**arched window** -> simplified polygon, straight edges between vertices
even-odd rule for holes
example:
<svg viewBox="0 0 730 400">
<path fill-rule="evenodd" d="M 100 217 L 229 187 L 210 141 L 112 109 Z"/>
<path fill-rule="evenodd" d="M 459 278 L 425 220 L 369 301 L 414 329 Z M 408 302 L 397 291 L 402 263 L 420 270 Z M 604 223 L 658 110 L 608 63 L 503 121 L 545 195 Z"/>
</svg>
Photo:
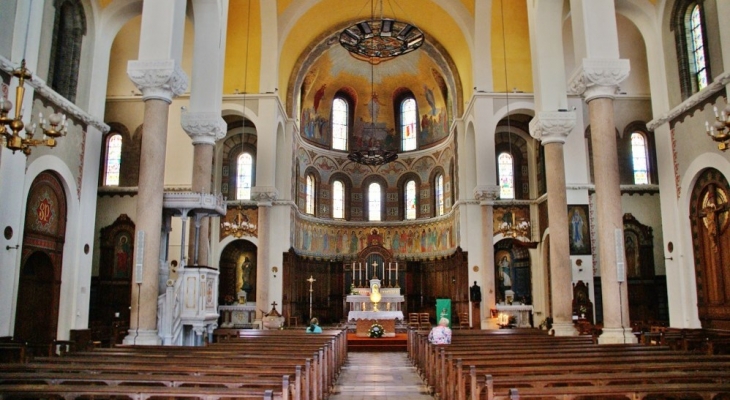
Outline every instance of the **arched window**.
<svg viewBox="0 0 730 400">
<path fill-rule="evenodd" d="M 680 85 L 683 98 L 687 98 L 707 86 L 712 75 L 710 71 L 709 51 L 707 30 L 704 9 L 704 4 L 702 0 L 676 0 L 673 7 L 670 28 L 675 34 L 675 40 L 680 78 Z"/>
<path fill-rule="evenodd" d="M 334 180 L 332 187 L 332 217 L 335 219 L 345 219 L 345 190 L 344 183 L 339 180 Z"/>
<path fill-rule="evenodd" d="M 415 150 L 417 147 L 417 122 L 418 116 L 415 99 L 411 97 L 407 97 L 401 102 L 400 109 L 400 125 L 402 141 L 402 150 L 405 151 Z"/>
<path fill-rule="evenodd" d="M 442 174 L 438 174 L 435 179 L 434 183 L 435 199 L 435 210 L 436 216 L 440 216 L 444 214 L 445 210 L 444 205 L 444 180 Z"/>
<path fill-rule="evenodd" d="M 106 153 L 106 161 L 104 177 L 104 186 L 117 186 L 119 185 L 122 151 L 122 135 L 117 133 L 109 135 L 107 140 Z"/>
<path fill-rule="evenodd" d="M 500 192 L 500 199 L 514 199 L 514 177 L 513 158 L 508 152 L 504 152 L 498 155 L 498 168 Z"/>
<path fill-rule="evenodd" d="M 348 129 L 349 113 L 349 109 L 347 101 L 340 97 L 336 97 L 333 101 L 332 116 L 332 148 L 336 150 L 347 150 Z"/>
<path fill-rule="evenodd" d="M 86 21 L 83 6 L 81 0 L 54 0 L 55 11 L 52 46 L 47 81 L 50 87 L 71 102 L 75 102 L 79 71 L 79 67 L 82 43 L 83 38 L 86 33 Z"/>
<path fill-rule="evenodd" d="M 251 189 L 253 182 L 253 158 L 251 154 L 243 151 L 238 157 L 237 162 L 236 196 L 236 199 L 243 200 L 251 200 Z"/>
<path fill-rule="evenodd" d="M 631 146 L 633 165 L 634 184 L 649 184 L 648 165 L 648 155 L 645 136 L 637 132 L 631 133 Z"/>
<path fill-rule="evenodd" d="M 306 178 L 305 195 L 305 212 L 308 214 L 314 215 L 315 209 L 315 180 L 313 174 L 307 174 Z"/>
<path fill-rule="evenodd" d="M 378 183 L 371 183 L 368 187 L 368 221 L 381 221 L 381 185 Z"/>
<path fill-rule="evenodd" d="M 405 205 L 405 220 L 415 220 L 417 217 L 417 198 L 416 183 L 413 179 L 406 182 L 404 187 Z"/>
<path fill-rule="evenodd" d="M 690 53 L 690 63 L 691 72 L 694 77 L 699 91 L 708 85 L 708 81 L 705 52 L 705 43 L 702 30 L 702 18 L 700 6 L 696 3 L 691 10 L 687 28 L 690 33 L 690 46 L 688 50 Z"/>
</svg>

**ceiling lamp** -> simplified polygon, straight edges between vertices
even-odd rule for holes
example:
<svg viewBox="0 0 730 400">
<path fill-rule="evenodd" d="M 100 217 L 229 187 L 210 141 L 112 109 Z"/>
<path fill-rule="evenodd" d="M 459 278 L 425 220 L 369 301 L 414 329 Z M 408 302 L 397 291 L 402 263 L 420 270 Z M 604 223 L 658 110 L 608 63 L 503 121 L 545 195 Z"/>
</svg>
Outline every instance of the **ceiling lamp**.
<svg viewBox="0 0 730 400">
<path fill-rule="evenodd" d="M 380 0 L 380 18 L 375 18 L 375 0 L 371 0 L 371 19 L 358 22 L 342 31 L 339 40 L 341 45 L 356 58 L 368 61 L 374 64 L 414 51 L 424 43 L 424 34 L 420 29 L 409 23 L 383 17 L 383 9 L 382 0 Z"/>
<path fill-rule="evenodd" d="M 348 155 L 348 159 L 354 162 L 361 164 L 374 166 L 381 165 L 392 162 L 398 158 L 396 151 L 391 151 L 378 147 L 371 147 L 363 149 L 351 151 Z"/>
</svg>

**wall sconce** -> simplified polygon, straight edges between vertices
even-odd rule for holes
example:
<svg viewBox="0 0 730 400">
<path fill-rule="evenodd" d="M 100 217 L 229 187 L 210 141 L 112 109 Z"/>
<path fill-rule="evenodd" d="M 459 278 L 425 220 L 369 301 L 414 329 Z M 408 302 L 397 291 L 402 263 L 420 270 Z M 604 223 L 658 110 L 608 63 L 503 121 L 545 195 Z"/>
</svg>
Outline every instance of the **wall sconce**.
<svg viewBox="0 0 730 400">
<path fill-rule="evenodd" d="M 715 122 L 711 125 L 709 122 L 705 121 L 706 133 L 716 142 L 718 142 L 718 150 L 726 151 L 729 147 L 728 145 L 730 141 L 730 103 L 728 103 L 723 111 L 719 114 L 717 107 L 713 107 L 715 118 Z"/>
<path fill-rule="evenodd" d="M 276 275 L 278 271 L 278 268 L 275 266 L 274 265 L 271 269 L 273 274 L 273 277 L 276 278 Z"/>
</svg>

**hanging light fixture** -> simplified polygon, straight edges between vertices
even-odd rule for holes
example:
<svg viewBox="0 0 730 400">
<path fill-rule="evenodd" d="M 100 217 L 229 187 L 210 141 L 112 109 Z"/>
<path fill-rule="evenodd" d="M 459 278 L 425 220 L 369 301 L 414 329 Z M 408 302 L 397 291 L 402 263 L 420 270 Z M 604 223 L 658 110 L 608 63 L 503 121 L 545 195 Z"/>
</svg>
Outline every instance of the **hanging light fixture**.
<svg viewBox="0 0 730 400">
<path fill-rule="evenodd" d="M 382 0 L 380 0 L 380 18 L 375 18 L 375 0 L 371 0 L 371 19 L 355 23 L 342 31 L 339 38 L 340 44 L 356 58 L 374 63 L 378 63 L 413 51 L 419 48 L 424 42 L 424 34 L 420 29 L 409 23 L 383 17 L 383 9 Z"/>
<path fill-rule="evenodd" d="M 718 142 L 718 149 L 725 151 L 730 147 L 730 104 L 726 99 L 726 106 L 723 111 L 718 112 L 717 106 L 713 107 L 715 117 L 715 121 L 711 125 L 709 122 L 705 121 L 706 133 L 716 142 Z"/>
<path fill-rule="evenodd" d="M 374 89 L 374 66 L 380 63 L 411 52 L 419 48 L 424 43 L 424 36 L 422 31 L 412 24 L 392 19 L 384 18 L 382 0 L 379 1 L 380 11 L 380 18 L 375 18 L 375 0 L 371 0 L 371 19 L 358 22 L 342 31 L 340 35 L 340 43 L 354 58 L 371 63 L 371 102 L 370 111 L 371 121 L 370 134 L 371 140 L 363 143 L 360 149 L 352 149 L 348 155 L 348 159 L 356 163 L 372 166 L 376 166 L 390 163 L 398 158 L 397 152 L 383 148 L 380 140 L 374 139 L 377 135 L 377 125 L 374 102 L 378 99 Z"/>
<path fill-rule="evenodd" d="M 15 112 L 13 118 L 8 115 L 14 104 L 7 99 L 5 93 L 0 98 L 0 134 L 4 139 L 5 146 L 14 152 L 20 150 L 26 155 L 30 155 L 33 147 L 39 146 L 56 147 L 56 138 L 65 136 L 67 132 L 67 123 L 66 116 L 56 113 L 51 114 L 47 121 L 40 112 L 38 118 L 38 126 L 34 123 L 28 126 L 24 125 L 22 106 L 25 92 L 24 81 L 32 79 L 32 72 L 26 68 L 26 62 L 24 58 L 19 68 L 13 70 L 12 75 L 18 79 L 18 85 L 16 91 Z M 44 135 L 43 139 L 35 139 L 34 135 L 39 126 Z M 25 127 L 25 135 L 21 137 L 20 133 Z"/>
</svg>

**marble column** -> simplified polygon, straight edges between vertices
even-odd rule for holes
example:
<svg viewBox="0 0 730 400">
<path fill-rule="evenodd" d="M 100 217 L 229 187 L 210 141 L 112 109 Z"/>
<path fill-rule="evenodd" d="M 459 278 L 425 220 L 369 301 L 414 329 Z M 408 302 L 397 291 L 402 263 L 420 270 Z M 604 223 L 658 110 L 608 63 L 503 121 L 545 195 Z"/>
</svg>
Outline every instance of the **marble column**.
<svg viewBox="0 0 730 400">
<path fill-rule="evenodd" d="M 486 329 L 499 329 L 498 322 L 491 314 L 491 310 L 496 308 L 495 266 L 494 253 L 494 245 L 493 240 L 494 236 L 493 217 L 494 202 L 499 196 L 499 185 L 483 185 L 474 189 L 474 198 L 480 201 L 481 213 L 482 241 L 482 258 L 481 263 L 483 270 L 481 274 L 484 291 L 482 298 L 482 304 L 481 313 L 486 324 Z"/>
<path fill-rule="evenodd" d="M 162 231 L 162 218 L 167 131 L 169 108 L 172 97 L 183 93 L 187 87 L 187 77 L 175 60 L 129 61 L 128 74 L 130 78 L 142 92 L 145 106 L 143 123 L 144 129 L 142 140 L 140 159 L 139 184 L 136 212 L 135 265 L 137 265 L 141 252 L 142 267 L 136 266 L 133 276 L 130 328 L 129 334 L 124 340 L 124 344 L 161 344 L 156 330 L 160 246 Z"/>
<path fill-rule="evenodd" d="M 269 298 L 269 274 L 270 262 L 271 234 L 273 231 L 271 224 L 271 212 L 272 202 L 279 196 L 274 187 L 254 187 L 252 190 L 252 199 L 257 201 L 258 205 L 258 221 L 257 232 L 258 236 L 257 259 L 256 292 L 256 298 L 257 310 L 264 310 L 269 311 L 268 307 L 271 302 Z M 258 315 L 259 311 L 257 312 L 257 319 L 261 319 L 264 315 Z"/>
<path fill-rule="evenodd" d="M 596 195 L 596 218 L 598 246 L 598 258 L 600 263 L 603 312 L 603 333 L 599 338 L 599 343 L 636 343 L 637 339 L 631 332 L 628 308 L 628 298 L 625 280 L 623 237 L 623 215 L 619 182 L 616 130 L 614 119 L 613 99 L 618 88 L 618 84 L 628 76 L 630 68 L 628 60 L 614 59 L 584 59 L 582 70 L 572 81 L 571 85 L 578 93 L 582 93 L 588 105 L 591 131 L 591 141 L 593 153 L 594 179 Z"/>
<path fill-rule="evenodd" d="M 545 149 L 545 153 L 548 213 L 550 243 L 549 250 L 551 295 L 553 326 L 556 336 L 572 336 L 578 334 L 572 322 L 572 271 L 569 250 L 569 241 L 567 207 L 565 171 L 564 144 L 567 137 L 575 126 L 576 117 L 573 112 L 539 112 L 530 123 L 530 131 L 532 136 L 541 141 Z"/>
<path fill-rule="evenodd" d="M 219 112 L 184 112 L 182 116 L 181 125 L 191 138 L 194 146 L 192 187 L 192 191 L 197 193 L 210 194 L 212 182 L 212 169 L 215 141 L 225 137 L 227 127 Z M 209 218 L 203 218 L 200 222 L 197 245 L 198 253 L 196 258 L 194 252 L 195 224 L 191 224 L 190 231 L 190 244 L 188 254 L 191 265 L 203 265 L 208 266 L 209 256 L 209 235 L 210 229 Z"/>
</svg>

